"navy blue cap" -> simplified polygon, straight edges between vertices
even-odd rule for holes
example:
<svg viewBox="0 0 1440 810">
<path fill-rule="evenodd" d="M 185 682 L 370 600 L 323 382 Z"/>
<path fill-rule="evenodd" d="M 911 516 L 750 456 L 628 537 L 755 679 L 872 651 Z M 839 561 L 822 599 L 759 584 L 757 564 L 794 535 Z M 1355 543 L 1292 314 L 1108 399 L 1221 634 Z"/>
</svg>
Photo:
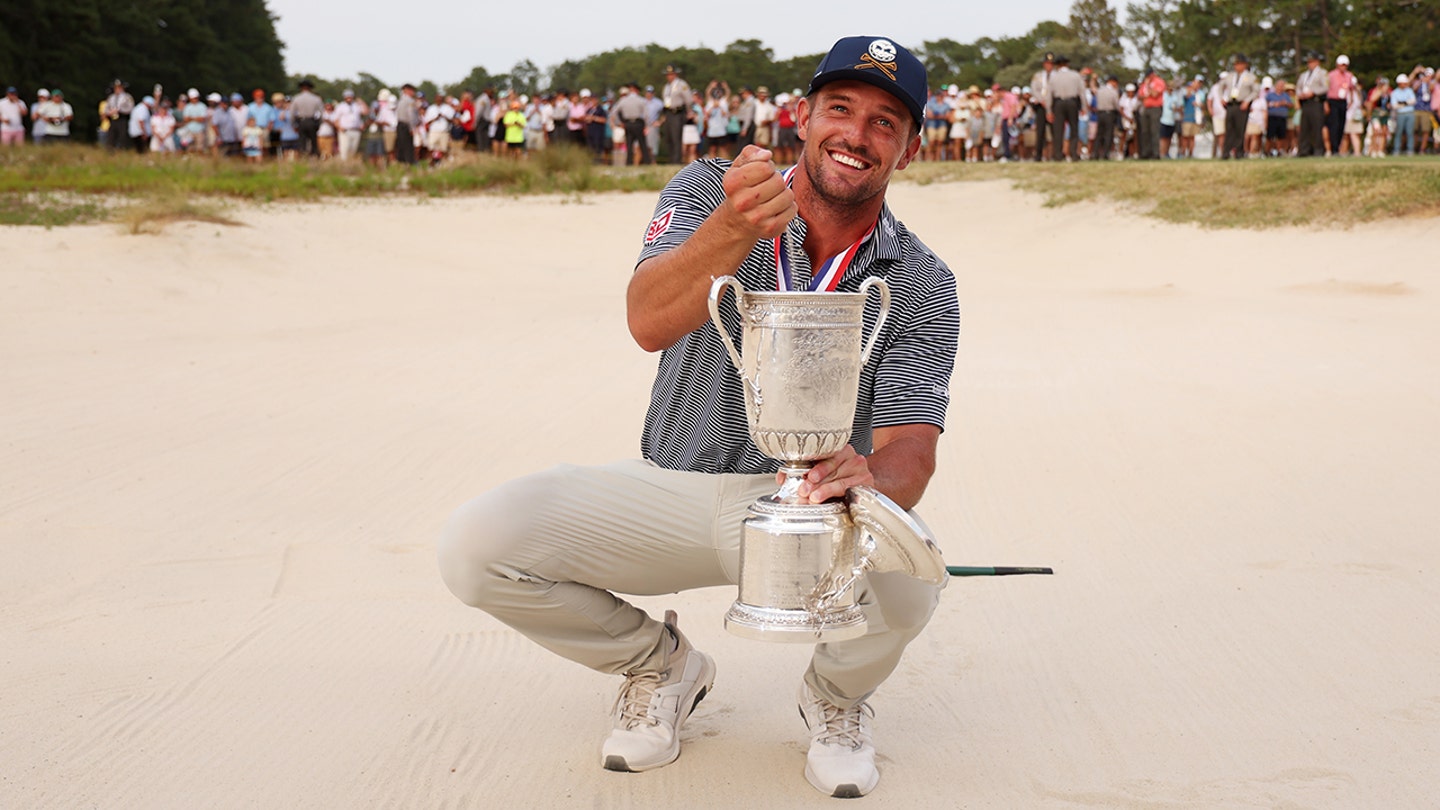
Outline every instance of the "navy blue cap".
<svg viewBox="0 0 1440 810">
<path fill-rule="evenodd" d="M 902 101 L 912 114 L 917 123 L 923 121 L 925 103 L 928 98 L 927 75 L 924 65 L 906 49 L 888 38 L 873 36 L 854 36 L 839 40 L 822 60 L 810 83 L 807 95 L 813 94 L 827 83 L 844 79 L 865 82 L 888 92 Z"/>
</svg>

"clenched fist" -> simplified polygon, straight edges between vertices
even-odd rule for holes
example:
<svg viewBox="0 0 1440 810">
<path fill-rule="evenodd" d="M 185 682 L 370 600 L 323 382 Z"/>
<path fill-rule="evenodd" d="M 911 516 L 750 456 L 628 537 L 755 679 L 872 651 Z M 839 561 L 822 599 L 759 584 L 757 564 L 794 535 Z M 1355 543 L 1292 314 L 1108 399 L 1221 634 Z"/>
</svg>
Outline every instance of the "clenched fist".
<svg viewBox="0 0 1440 810">
<path fill-rule="evenodd" d="M 771 151 L 750 144 L 738 155 L 725 175 L 723 185 L 726 195 L 724 207 L 727 222 L 749 241 L 780 236 L 798 212 L 793 194 L 774 164 Z"/>
</svg>

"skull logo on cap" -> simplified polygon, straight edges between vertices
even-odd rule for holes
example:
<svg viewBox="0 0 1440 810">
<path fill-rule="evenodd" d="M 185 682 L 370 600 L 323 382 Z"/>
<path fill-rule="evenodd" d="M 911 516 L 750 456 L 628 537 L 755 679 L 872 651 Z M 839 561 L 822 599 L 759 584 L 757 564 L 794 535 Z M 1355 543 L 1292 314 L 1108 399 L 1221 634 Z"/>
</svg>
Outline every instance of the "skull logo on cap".
<svg viewBox="0 0 1440 810">
<path fill-rule="evenodd" d="M 878 62 L 890 63 L 895 61 L 897 57 L 897 52 L 896 47 L 893 43 L 886 39 L 878 39 L 870 43 L 868 50 L 870 56 Z"/>
</svg>

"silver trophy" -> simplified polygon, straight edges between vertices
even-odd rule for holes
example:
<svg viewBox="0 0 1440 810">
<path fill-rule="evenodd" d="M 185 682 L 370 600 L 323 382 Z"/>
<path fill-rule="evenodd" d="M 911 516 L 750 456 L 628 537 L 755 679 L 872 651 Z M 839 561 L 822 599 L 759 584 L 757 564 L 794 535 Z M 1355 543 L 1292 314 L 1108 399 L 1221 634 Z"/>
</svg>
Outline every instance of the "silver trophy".
<svg viewBox="0 0 1440 810">
<path fill-rule="evenodd" d="M 750 436 L 760 450 L 781 462 L 785 479 L 777 492 L 752 504 L 744 526 L 740 557 L 739 595 L 725 616 L 725 627 L 737 635 L 764 640 L 808 642 L 845 640 L 865 634 L 866 623 L 852 586 L 866 571 L 898 570 L 939 583 L 945 582 L 944 562 L 927 530 L 904 511 L 872 488 L 851 488 L 845 502 L 814 504 L 797 497 L 798 486 L 816 461 L 834 455 L 850 441 L 861 373 L 888 316 L 890 292 L 883 278 L 868 278 L 857 293 L 747 292 L 733 276 L 717 277 L 709 291 L 709 313 L 742 380 Z M 722 321 L 719 308 L 726 289 L 733 289 L 743 328 L 740 352 Z M 872 288 L 880 291 L 880 314 L 862 349 L 864 305 Z"/>
</svg>

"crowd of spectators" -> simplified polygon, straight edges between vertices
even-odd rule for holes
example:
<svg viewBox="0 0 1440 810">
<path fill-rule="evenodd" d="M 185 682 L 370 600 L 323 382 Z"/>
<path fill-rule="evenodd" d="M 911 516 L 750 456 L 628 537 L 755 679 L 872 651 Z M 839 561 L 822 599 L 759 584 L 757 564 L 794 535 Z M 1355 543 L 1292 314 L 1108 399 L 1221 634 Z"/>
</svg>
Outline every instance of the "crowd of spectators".
<svg viewBox="0 0 1440 810">
<path fill-rule="evenodd" d="M 1339 55 L 1328 69 L 1321 54 L 1307 53 L 1306 67 L 1292 79 L 1255 75 L 1245 55 L 1236 55 L 1211 84 L 1205 75 L 1165 77 L 1150 68 L 1124 86 L 1116 75 L 1101 77 L 1086 66 L 1074 72 L 1064 55 L 1048 54 L 1029 86 L 979 88 L 950 85 L 934 89 L 926 107 L 922 158 L 930 160 L 988 160 L 1171 159 L 1196 157 L 1196 144 L 1209 141 L 1207 157 L 1224 159 L 1296 156 L 1344 156 L 1440 153 L 1440 127 L 1432 101 L 1440 96 L 1440 79 L 1431 67 L 1419 66 L 1392 79 L 1380 74 L 1368 85 L 1350 70 L 1348 56 Z"/>
<path fill-rule="evenodd" d="M 346 89 L 339 98 L 322 99 L 305 80 L 293 95 L 257 88 L 251 94 L 186 91 L 173 100 L 158 88 L 137 100 L 121 79 L 100 104 L 101 142 L 111 148 L 163 154 L 198 153 L 251 160 L 312 158 L 437 164 L 462 149 L 520 158 L 559 143 L 591 150 L 597 162 L 644 164 L 656 162 L 687 163 L 701 157 L 732 157 L 750 143 L 772 148 L 781 164 L 795 161 L 798 89 L 772 96 L 767 86 L 732 88 L 721 80 L 693 89 L 672 65 L 660 87 L 632 83 L 606 94 L 564 89 L 530 95 L 492 89 L 427 95 L 408 83 L 397 94 L 385 88 L 369 101 Z M 1073 71 L 1064 55 L 1048 54 L 1028 86 L 961 87 L 951 84 L 934 88 L 924 111 L 921 160 L 970 161 L 1192 158 L 1198 142 L 1209 141 L 1209 158 L 1440 153 L 1440 126 L 1431 102 L 1440 94 L 1440 80 L 1433 68 L 1418 66 L 1393 78 L 1378 76 L 1366 87 L 1342 54 L 1326 69 L 1322 55 L 1311 52 L 1305 69 L 1292 78 L 1257 77 L 1241 54 L 1210 84 L 1205 75 L 1164 77 L 1150 69 L 1122 87 L 1118 76 L 1101 77 L 1087 66 Z M 61 90 L 40 90 L 28 105 L 11 86 L 0 103 L 0 145 L 70 141 L 73 110 Z"/>
</svg>

